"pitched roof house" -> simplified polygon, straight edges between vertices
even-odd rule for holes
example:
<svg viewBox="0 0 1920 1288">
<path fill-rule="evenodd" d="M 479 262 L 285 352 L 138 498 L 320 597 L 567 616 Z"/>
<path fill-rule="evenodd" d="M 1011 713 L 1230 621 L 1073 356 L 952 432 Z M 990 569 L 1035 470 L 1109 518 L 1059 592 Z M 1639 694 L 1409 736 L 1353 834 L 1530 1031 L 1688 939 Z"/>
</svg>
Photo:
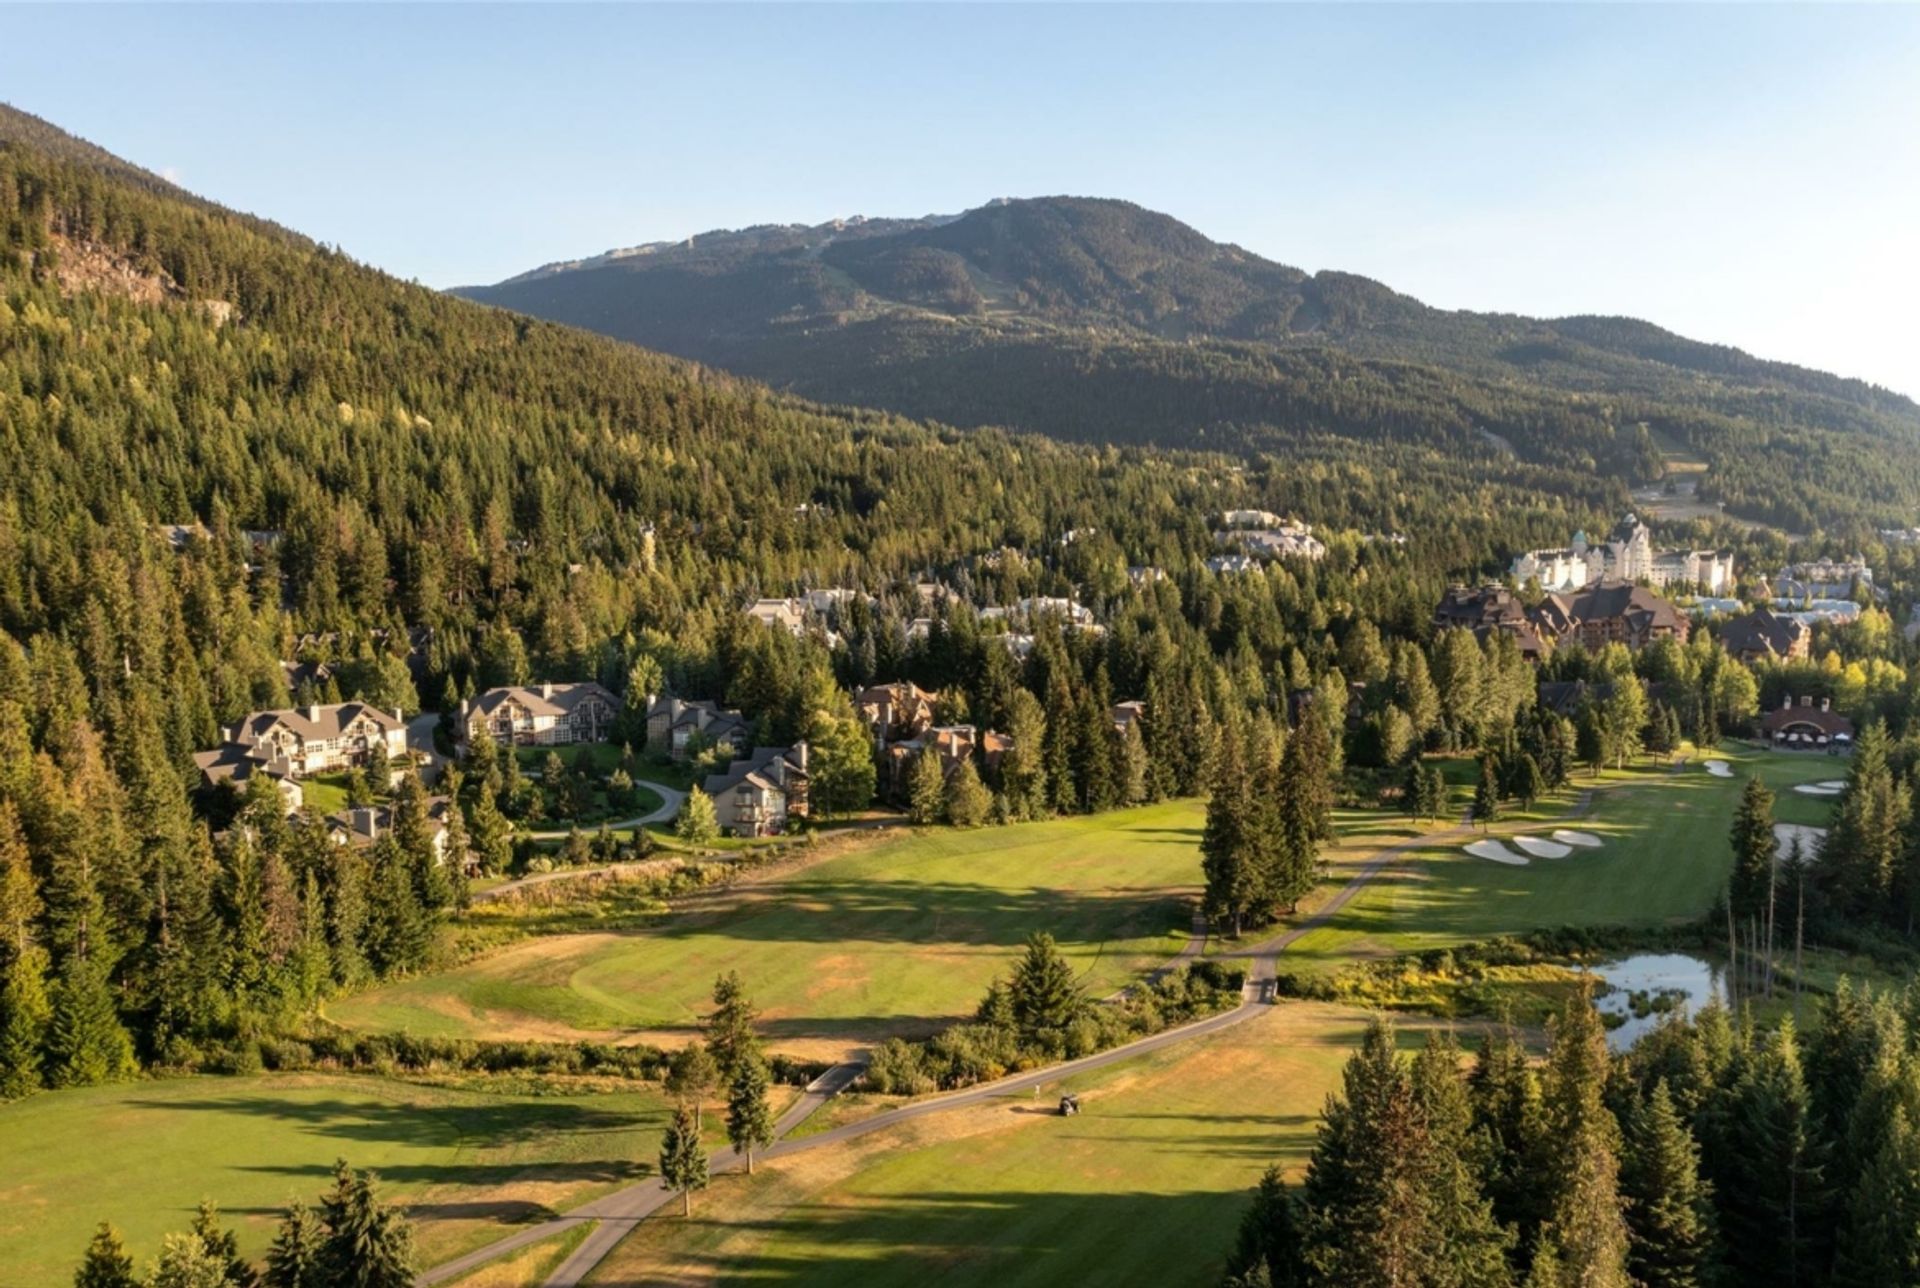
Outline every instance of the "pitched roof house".
<svg viewBox="0 0 1920 1288">
<path fill-rule="evenodd" d="M 550 682 L 534 686 L 505 686 L 491 689 L 462 704 L 458 726 L 463 740 L 468 742 L 484 730 L 496 742 L 523 745 L 562 745 L 583 742 L 600 742 L 610 738 L 619 703 L 612 693 L 594 681 L 555 684 Z"/>
<path fill-rule="evenodd" d="M 686 760 L 696 738 L 702 739 L 710 746 L 736 750 L 751 740 L 752 726 L 738 711 L 721 708 L 717 703 L 668 696 L 655 698 L 649 703 L 647 718 L 647 746 L 655 751 L 664 753 L 674 760 Z"/>
<path fill-rule="evenodd" d="M 1803 659 L 1809 655 L 1811 632 L 1807 626 L 1793 617 L 1776 613 L 1764 606 L 1728 622 L 1721 635 L 1721 644 L 1727 653 L 1743 661 Z"/>
<path fill-rule="evenodd" d="M 253 712 L 226 732 L 227 744 L 213 751 L 197 753 L 194 759 L 207 782 L 242 781 L 257 769 L 290 780 L 365 765 L 375 745 L 380 746 L 391 761 L 406 757 L 406 725 L 401 716 L 358 701 L 332 705 L 313 705 L 303 708 Z"/>
<path fill-rule="evenodd" d="M 1645 588 L 1622 581 L 1604 580 L 1576 593 L 1549 595 L 1530 616 L 1553 638 L 1574 638 L 1591 650 L 1619 641 L 1635 652 L 1665 637 L 1685 643 L 1689 628 L 1688 619 L 1671 602 Z"/>
<path fill-rule="evenodd" d="M 355 807 L 329 814 L 326 819 L 329 837 L 334 843 L 362 848 L 369 847 L 392 831 L 394 823 L 394 809 L 388 805 Z M 433 796 L 426 799 L 429 835 L 436 863 L 443 864 L 446 860 L 446 841 L 451 803 L 446 796 Z"/>
<path fill-rule="evenodd" d="M 1492 632 L 1506 633 L 1514 638 L 1522 656 L 1537 662 L 1548 652 L 1548 647 L 1524 603 L 1511 591 L 1499 585 L 1487 585 L 1475 590 L 1457 584 L 1446 591 L 1436 608 L 1433 621 L 1436 629 L 1467 629 L 1481 642 Z"/>
<path fill-rule="evenodd" d="M 750 837 L 782 833 L 790 819 L 806 817 L 809 812 L 808 746 L 803 740 L 790 748 L 758 747 L 747 757 L 733 761 L 725 772 L 707 775 L 701 789 L 713 799 L 719 828 L 731 836 Z"/>
<path fill-rule="evenodd" d="M 905 679 L 888 684 L 870 686 L 855 693 L 854 704 L 879 744 L 917 737 L 933 726 L 936 696 Z"/>
</svg>

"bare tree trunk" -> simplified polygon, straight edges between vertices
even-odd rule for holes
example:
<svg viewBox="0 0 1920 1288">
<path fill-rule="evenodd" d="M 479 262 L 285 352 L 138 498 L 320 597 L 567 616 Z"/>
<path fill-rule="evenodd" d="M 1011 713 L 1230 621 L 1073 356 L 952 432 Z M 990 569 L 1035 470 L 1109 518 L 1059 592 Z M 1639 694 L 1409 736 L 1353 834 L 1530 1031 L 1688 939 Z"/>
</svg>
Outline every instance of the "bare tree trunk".
<svg viewBox="0 0 1920 1288">
<path fill-rule="evenodd" d="M 1770 878 L 1766 922 L 1765 994 L 1770 1001 L 1774 992 L 1774 954 L 1777 882 Z"/>
<path fill-rule="evenodd" d="M 1727 923 L 1729 958 L 1728 966 L 1729 1004 L 1737 1007 L 1740 984 L 1738 975 L 1739 957 L 1733 912 L 1729 901 L 1727 907 Z"/>
<path fill-rule="evenodd" d="M 683 1202 L 683 1218 L 690 1218 L 690 1190 L 682 1190 Z"/>
<path fill-rule="evenodd" d="M 1800 998 L 1803 986 L 1804 904 L 1805 877 L 1803 869 L 1799 874 L 1796 916 L 1795 972 L 1794 989 L 1794 1005 L 1793 1016 L 1797 1032 L 1799 1023 L 1799 1012 Z"/>
<path fill-rule="evenodd" d="M 750 1145 L 745 1152 L 748 1173 L 751 1177 L 754 1171 L 754 1160 L 752 1147 Z"/>
</svg>

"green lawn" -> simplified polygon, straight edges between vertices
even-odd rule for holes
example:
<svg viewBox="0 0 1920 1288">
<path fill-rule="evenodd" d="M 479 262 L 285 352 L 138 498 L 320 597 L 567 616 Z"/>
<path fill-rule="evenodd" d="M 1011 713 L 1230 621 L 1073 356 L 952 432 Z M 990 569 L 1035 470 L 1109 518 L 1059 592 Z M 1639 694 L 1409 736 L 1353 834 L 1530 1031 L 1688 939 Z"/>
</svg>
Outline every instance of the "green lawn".
<svg viewBox="0 0 1920 1288">
<path fill-rule="evenodd" d="M 1214 1036 L 976 1108 L 938 1115 L 854 1141 L 771 1162 L 756 1177 L 718 1176 L 711 1192 L 696 1196 L 692 1220 L 665 1215 L 642 1224 L 588 1280 L 597 1285 L 750 1281 L 841 1288 L 850 1283 L 911 1288 L 936 1280 L 944 1285 L 1217 1285 L 1247 1194 L 1270 1162 L 1302 1166 L 1327 1094 L 1364 1029 L 1364 1013 L 1334 1006 L 1292 1002 Z M 1062 1089 L 1082 1094 L 1082 1114 L 1066 1120 L 1049 1113 Z M 1419 1042 L 1416 1020 L 1402 1030 L 1403 1048 Z"/>
<path fill-rule="evenodd" d="M 516 945 L 450 972 L 404 981 L 333 1005 L 329 1017 L 354 1027 L 442 1034 L 553 1036 L 686 1027 L 703 1015 L 714 976 L 737 969 L 765 1013 L 769 1037 L 782 1041 L 863 1041 L 894 1030 L 921 1031 L 970 1012 L 992 978 L 1008 970 L 1031 930 L 1050 930 L 1096 995 L 1119 987 L 1184 944 L 1200 882 L 1198 843 L 1204 807 L 1191 801 L 1095 816 L 965 832 L 944 829 L 897 835 L 828 859 L 788 879 L 748 889 L 721 911 L 682 913 L 645 930 L 554 936 Z"/>
<path fill-rule="evenodd" d="M 281 1209 L 294 1196 L 313 1200 L 327 1183 L 335 1158 L 379 1170 L 393 1193 L 409 1200 L 423 1263 L 437 1262 L 498 1237 L 504 1226 L 543 1218 L 649 1173 L 667 1113 L 662 1095 L 646 1087 L 596 1094 L 493 1094 L 351 1075 L 282 1075 L 240 1078 L 187 1078 L 49 1093 L 0 1106 L 6 1175 L 0 1186 L 0 1285 L 67 1283 L 98 1220 L 112 1220 L 141 1264 L 156 1252 L 163 1232 L 185 1228 L 201 1198 L 215 1199 L 241 1231 L 243 1252 L 262 1255 Z"/>
<path fill-rule="evenodd" d="M 1603 776 L 1597 786 L 1582 772 L 1570 792 L 1523 815 L 1511 811 L 1492 827 L 1495 838 L 1521 831 L 1544 837 L 1555 825 L 1590 832 L 1603 838 L 1603 846 L 1561 859 L 1535 859 L 1525 867 L 1505 866 L 1463 853 L 1459 842 L 1427 850 L 1376 880 L 1326 926 L 1308 934 L 1289 952 L 1287 966 L 1296 969 L 1331 970 L 1357 956 L 1397 954 L 1535 929 L 1565 926 L 1650 926 L 1690 920 L 1709 910 L 1724 885 L 1731 859 L 1728 831 L 1746 776 L 1756 773 L 1776 791 L 1776 819 L 1823 826 L 1831 812 L 1832 800 L 1796 794 L 1790 785 L 1845 776 L 1845 759 L 1758 751 L 1731 744 L 1693 759 L 1675 774 L 1654 765 Z M 1593 806 L 1578 820 L 1565 818 L 1573 797 L 1592 786 Z M 1735 777 L 1716 778 L 1703 769 L 1707 759 L 1727 760 Z"/>
<path fill-rule="evenodd" d="M 308 809 L 323 815 L 344 811 L 348 807 L 347 778 L 346 774 L 326 774 L 308 777 L 300 781 L 303 805 Z"/>
</svg>

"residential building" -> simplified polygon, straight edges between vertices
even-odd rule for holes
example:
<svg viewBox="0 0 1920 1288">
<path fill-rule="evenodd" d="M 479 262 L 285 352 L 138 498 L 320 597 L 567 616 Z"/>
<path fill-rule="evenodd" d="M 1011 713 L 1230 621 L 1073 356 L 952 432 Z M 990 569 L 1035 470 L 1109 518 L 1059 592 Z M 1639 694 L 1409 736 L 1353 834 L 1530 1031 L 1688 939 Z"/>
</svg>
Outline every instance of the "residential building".
<svg viewBox="0 0 1920 1288">
<path fill-rule="evenodd" d="M 1141 700 L 1128 700 L 1113 704 L 1110 714 L 1116 732 L 1125 734 L 1134 723 L 1144 715 L 1145 703 Z"/>
<path fill-rule="evenodd" d="M 773 599 L 763 598 L 757 600 L 745 610 L 748 617 L 763 625 L 783 629 L 796 636 L 802 635 L 806 628 L 806 606 L 801 600 L 788 598 Z"/>
<path fill-rule="evenodd" d="M 1220 524 L 1222 528 L 1234 529 L 1239 528 L 1279 528 L 1287 525 L 1287 520 L 1276 513 L 1255 509 L 1237 509 L 1225 511 L 1220 517 Z"/>
<path fill-rule="evenodd" d="M 972 757 L 982 746 L 983 739 L 973 725 L 933 726 L 916 737 L 891 743 L 885 747 L 883 755 L 883 778 L 888 794 L 897 799 L 905 797 L 915 761 L 923 752 L 935 755 L 939 758 L 944 776 L 951 777 L 961 762 Z M 990 732 L 988 736 L 1004 744 L 999 735 Z"/>
<path fill-rule="evenodd" d="M 1746 663 L 1803 659 L 1809 655 L 1811 631 L 1804 623 L 1790 616 L 1776 613 L 1768 607 L 1760 607 L 1727 623 L 1721 634 L 1721 645 L 1728 654 Z"/>
<path fill-rule="evenodd" d="M 252 713 L 225 733 L 226 743 L 216 750 L 196 754 L 195 761 L 207 782 L 244 781 L 252 772 L 264 771 L 278 778 L 296 781 L 315 774 L 341 771 L 365 765 L 377 746 L 392 763 L 407 758 L 406 725 L 400 711 L 389 712 L 358 701 Z"/>
<path fill-rule="evenodd" d="M 608 740 L 621 703 L 613 694 L 595 681 L 493 688 L 462 704 L 457 721 L 462 740 L 469 742 L 484 730 L 496 743 L 519 745 L 564 745 Z"/>
<path fill-rule="evenodd" d="M 1529 614 L 1542 634 L 1556 641 L 1573 638 L 1592 651 L 1618 641 L 1635 652 L 1661 639 L 1672 638 L 1684 644 L 1691 623 L 1672 603 L 1644 587 L 1621 581 L 1605 580 L 1574 594 L 1551 594 Z"/>
<path fill-rule="evenodd" d="M 783 832 L 791 819 L 806 817 L 809 812 L 808 746 L 803 740 L 790 748 L 757 747 L 750 756 L 732 761 L 725 772 L 707 775 L 701 789 L 713 799 L 718 826 L 724 834 L 741 837 L 769 836 Z"/>
<path fill-rule="evenodd" d="M 870 686 L 855 693 L 854 703 L 880 748 L 891 742 L 915 738 L 934 726 L 936 696 L 903 679 L 890 684 Z"/>
<path fill-rule="evenodd" d="M 334 843 L 362 848 L 369 847 L 393 830 L 394 808 L 389 805 L 355 807 L 329 814 L 325 820 L 330 838 Z M 436 864 L 445 864 L 447 857 L 446 851 L 450 802 L 446 796 L 433 796 L 426 799 L 428 828 Z"/>
<path fill-rule="evenodd" d="M 1874 584 L 1872 570 L 1858 554 L 1849 559 L 1821 559 L 1785 565 L 1768 583 L 1771 597 L 1796 600 L 1816 598 L 1851 599 L 1857 583 L 1877 597 L 1883 593 Z"/>
<path fill-rule="evenodd" d="M 732 752 L 747 744 L 752 734 L 751 724 L 737 711 L 724 709 L 712 702 L 688 700 L 675 697 L 660 697 L 649 701 L 647 718 L 647 744 L 650 749 L 664 753 L 676 761 L 687 759 L 697 738 L 710 747 L 723 747 Z"/>
<path fill-rule="evenodd" d="M 1497 584 L 1489 584 L 1476 590 L 1457 585 L 1447 589 L 1436 608 L 1433 621 L 1436 629 L 1467 629 L 1483 642 L 1489 634 L 1498 632 L 1513 636 L 1522 655 L 1532 661 L 1541 660 L 1550 650 L 1522 600 L 1510 590 Z"/>
</svg>

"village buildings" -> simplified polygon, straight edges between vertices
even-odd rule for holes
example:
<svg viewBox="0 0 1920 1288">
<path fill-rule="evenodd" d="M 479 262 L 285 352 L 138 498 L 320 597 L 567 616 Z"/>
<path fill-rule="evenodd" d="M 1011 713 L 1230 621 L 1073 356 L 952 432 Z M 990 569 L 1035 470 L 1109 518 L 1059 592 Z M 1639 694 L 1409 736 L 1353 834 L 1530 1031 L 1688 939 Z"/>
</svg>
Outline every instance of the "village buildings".
<svg viewBox="0 0 1920 1288">
<path fill-rule="evenodd" d="M 358 701 L 251 713 L 225 733 L 225 742 L 217 749 L 196 754 L 194 759 L 206 784 L 243 783 L 256 771 L 278 779 L 282 796 L 294 808 L 300 803 L 299 781 L 310 776 L 362 767 L 375 758 L 397 763 L 407 758 L 406 724 L 399 710 L 390 712 Z"/>
<path fill-rule="evenodd" d="M 1434 627 L 1468 629 L 1480 640 L 1495 632 L 1511 635 L 1524 658 L 1539 661 L 1558 643 L 1575 641 L 1592 650 L 1617 641 L 1635 652 L 1666 637 L 1685 643 L 1691 626 L 1686 616 L 1670 602 L 1642 586 L 1607 580 L 1573 593 L 1549 594 L 1530 608 L 1513 591 L 1495 584 L 1475 590 L 1457 585 L 1446 592 L 1435 611 Z"/>
<path fill-rule="evenodd" d="M 472 700 L 463 701 L 457 718 L 460 741 L 469 743 L 483 732 L 499 744 L 543 746 L 605 741 L 610 737 L 620 704 L 613 694 L 595 681 L 565 683 L 545 683 L 535 686 L 504 686 L 487 690 Z"/>
<path fill-rule="evenodd" d="M 1527 551 L 1514 558 L 1510 570 L 1515 581 L 1523 585 L 1532 580 L 1548 592 L 1577 591 L 1604 580 L 1648 582 L 1657 587 L 1700 587 L 1717 596 L 1734 585 L 1734 565 L 1730 552 L 1693 549 L 1653 550 L 1649 528 L 1630 513 L 1599 543 L 1591 543 L 1584 532 L 1576 532 L 1568 547 Z"/>
<path fill-rule="evenodd" d="M 724 834 L 740 837 L 757 837 L 781 834 L 792 820 L 809 816 L 809 748 L 803 740 L 788 748 L 760 747 L 748 756 L 731 762 L 725 771 L 707 775 L 701 789 L 713 800 L 718 827 Z"/>
<path fill-rule="evenodd" d="M 1810 653 L 1811 629 L 1793 616 L 1777 613 L 1764 606 L 1729 621 L 1721 631 L 1721 645 L 1728 654 L 1749 664 L 1765 661 L 1804 660 Z"/>
<path fill-rule="evenodd" d="M 682 699 L 670 696 L 654 698 L 648 704 L 646 722 L 648 747 L 676 761 L 688 760 L 696 746 L 723 748 L 733 752 L 746 745 L 752 736 L 752 725 L 736 710 L 723 709 L 715 702 Z"/>
</svg>

